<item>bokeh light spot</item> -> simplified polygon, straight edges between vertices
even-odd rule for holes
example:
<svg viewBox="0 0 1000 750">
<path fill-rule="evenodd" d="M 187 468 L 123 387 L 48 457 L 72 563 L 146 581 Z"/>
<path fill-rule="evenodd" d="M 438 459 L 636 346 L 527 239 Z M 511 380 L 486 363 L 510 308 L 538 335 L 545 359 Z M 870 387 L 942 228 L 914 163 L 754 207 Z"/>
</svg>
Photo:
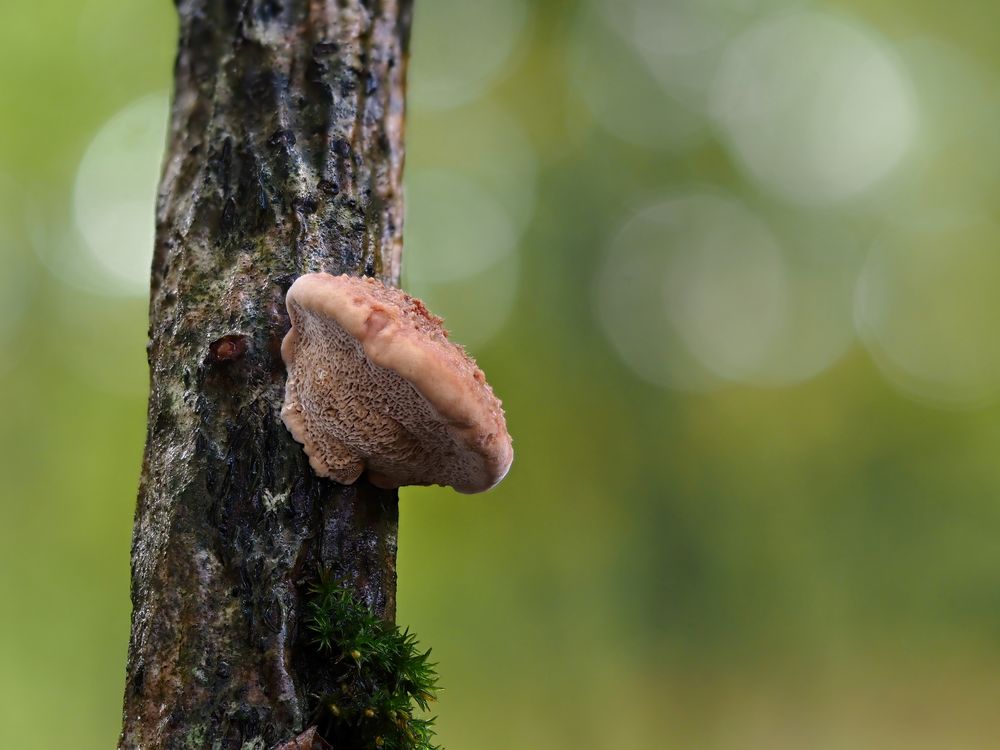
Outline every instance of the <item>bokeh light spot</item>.
<svg viewBox="0 0 1000 750">
<path fill-rule="evenodd" d="M 456 106 L 480 96 L 503 69 L 519 39 L 527 18 L 529 5 L 526 0 L 497 0 L 487 3 L 472 3 L 459 0 L 441 0 L 421 6 L 420 12 L 414 15 L 413 50 L 408 76 L 409 102 L 414 109 L 442 109 Z"/>
<path fill-rule="evenodd" d="M 855 23 L 817 12 L 797 12 L 763 20 L 734 39 L 723 56 L 712 92 L 712 112 L 736 156 L 752 178 L 787 201 L 804 204 L 826 204 L 842 201 L 866 191 L 891 172 L 909 150 L 917 129 L 917 111 L 905 71 L 885 41 Z"/>
<path fill-rule="evenodd" d="M 689 351 L 712 372 L 723 377 L 739 380 L 756 373 L 780 328 L 786 307 L 785 269 L 776 241 L 767 226 L 738 204 L 701 196 L 676 205 L 663 216 L 669 224 L 676 246 L 668 258 L 665 273 L 663 295 L 667 316 Z"/>
<path fill-rule="evenodd" d="M 481 345 L 501 329 L 513 308 L 518 281 L 517 227 L 504 207 L 480 182 L 460 173 L 443 170 L 413 170 L 406 177 L 407 193 L 403 285 L 409 292 L 423 299 L 431 309 L 442 316 L 456 340 L 471 348 Z"/>
<path fill-rule="evenodd" d="M 154 242 L 156 194 L 160 167 L 163 157 L 168 114 L 168 99 L 165 93 L 145 95 L 128 105 L 108 120 L 92 139 L 79 165 L 74 188 L 73 205 L 76 224 L 84 240 L 84 246 L 100 275 L 106 293 L 144 295 L 148 292 L 150 266 Z"/>
<path fill-rule="evenodd" d="M 584 8 L 578 17 L 567 51 L 569 69 L 572 82 L 591 115 L 604 129 L 621 139 L 639 146 L 660 151 L 683 151 L 703 139 L 705 122 L 700 114 L 661 87 L 627 41 L 612 33 L 595 12 Z"/>
<path fill-rule="evenodd" d="M 476 181 L 458 173 L 441 170 L 414 170 L 406 177 L 405 272 L 411 281 L 444 282 L 460 279 L 479 273 L 513 251 L 517 237 L 516 228 L 503 206 Z"/>
<path fill-rule="evenodd" d="M 709 87 L 723 49 L 733 36 L 761 15 L 791 6 L 801 4 L 802 0 L 624 0 L 599 0 L 608 23 L 633 45 L 653 76 L 666 91 L 700 111 L 704 108 Z"/>
<path fill-rule="evenodd" d="M 765 226 L 741 204 L 717 194 L 695 194 L 668 199 L 640 211 L 625 224 L 611 244 L 597 287 L 597 310 L 606 333 L 624 361 L 641 377 L 656 384 L 695 390 L 716 386 L 720 377 L 742 377 L 754 369 L 779 327 L 785 304 L 784 271 L 774 238 Z"/>
<path fill-rule="evenodd" d="M 474 180 L 499 201 L 522 230 L 532 218 L 535 208 L 538 165 L 537 153 L 519 118 L 506 109 L 488 100 L 482 100 L 473 105 L 443 112 L 425 112 L 416 114 L 407 121 L 407 143 L 406 180 L 412 184 L 412 177 L 428 169 L 443 170 L 464 175 Z M 407 194 L 408 201 L 415 196 Z"/>
<path fill-rule="evenodd" d="M 411 279 L 405 272 L 403 287 L 410 293 L 422 299 L 434 313 L 443 317 L 451 338 L 472 352 L 481 348 L 502 331 L 512 313 L 517 297 L 519 277 L 519 257 L 516 252 L 507 255 L 479 273 L 453 281 L 436 281 L 424 279 Z"/>
<path fill-rule="evenodd" d="M 656 384 L 689 390 L 702 390 L 730 381 L 767 385 L 783 385 L 811 378 L 835 362 L 852 343 L 851 292 L 855 277 L 849 239 L 836 233 L 826 242 L 807 241 L 801 228 L 781 227 L 794 243 L 782 243 L 768 224 L 740 203 L 721 194 L 695 193 L 669 198 L 641 210 L 623 226 L 611 244 L 597 287 L 597 309 L 603 328 L 624 362 L 641 377 Z"/>
<path fill-rule="evenodd" d="M 909 229 L 885 236 L 873 246 L 857 287 L 856 320 L 860 334 L 881 371 L 900 390 L 916 398 L 943 406 L 974 407 L 995 399 L 1000 389 L 1000 343 L 995 324 L 1000 318 L 1000 257 L 995 250 L 1000 242 L 1000 226 L 983 217 L 953 215 L 936 219 L 915 220 Z"/>
<path fill-rule="evenodd" d="M 967 212 L 992 210 L 1000 184 L 1000 100 L 995 94 L 1000 87 L 997 75 L 962 50 L 937 39 L 909 38 L 900 45 L 900 55 L 911 74 L 921 116 L 921 124 L 911 151 L 882 210 L 883 214 L 905 226 L 911 223 L 913 217 L 939 211 L 945 206 Z"/>
<path fill-rule="evenodd" d="M 787 313 L 783 319 L 780 334 L 773 339 L 773 346 L 753 379 L 756 383 L 775 386 L 795 384 L 817 376 L 838 361 L 854 342 L 853 296 L 860 263 L 857 241 L 850 233 L 828 223 L 795 222 L 775 226 L 783 254 L 786 273 Z"/>
</svg>

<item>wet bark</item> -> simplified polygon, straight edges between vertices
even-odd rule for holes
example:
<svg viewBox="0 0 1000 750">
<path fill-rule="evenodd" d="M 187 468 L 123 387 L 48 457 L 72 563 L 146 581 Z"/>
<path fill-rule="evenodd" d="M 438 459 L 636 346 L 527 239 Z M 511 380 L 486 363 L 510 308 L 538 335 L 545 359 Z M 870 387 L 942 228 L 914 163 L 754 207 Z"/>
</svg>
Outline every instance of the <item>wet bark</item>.
<svg viewBox="0 0 1000 750">
<path fill-rule="evenodd" d="M 306 729 L 312 696 L 331 691 L 324 674 L 310 662 L 302 618 L 306 588 L 322 566 L 347 582 L 382 617 L 394 619 L 397 497 L 360 481 L 350 488 L 317 478 L 278 417 L 286 378 L 278 347 L 288 327 L 283 295 L 296 276 L 311 271 L 375 275 L 397 284 L 401 252 L 404 89 L 411 0 L 178 0 L 180 35 L 170 129 L 157 209 L 157 234 L 152 276 L 149 355 L 151 378 L 147 441 L 136 515 L 132 554 L 132 623 L 120 748 L 269 748 L 287 742 Z"/>
</svg>

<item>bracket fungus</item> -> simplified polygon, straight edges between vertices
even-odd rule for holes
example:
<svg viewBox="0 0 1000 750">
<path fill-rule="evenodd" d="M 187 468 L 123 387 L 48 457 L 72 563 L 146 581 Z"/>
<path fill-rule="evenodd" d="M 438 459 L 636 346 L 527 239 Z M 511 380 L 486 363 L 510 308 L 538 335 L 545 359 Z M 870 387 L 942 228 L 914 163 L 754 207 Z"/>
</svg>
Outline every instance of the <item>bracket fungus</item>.
<svg viewBox="0 0 1000 750">
<path fill-rule="evenodd" d="M 366 469 L 372 485 L 387 489 L 408 485 L 448 485 L 463 493 L 482 492 L 496 485 L 506 475 L 514 455 L 502 408 L 482 372 L 462 348 L 449 340 L 441 319 L 431 314 L 420 301 L 375 279 L 312 273 L 299 277 L 288 290 L 286 302 L 292 326 L 282 342 L 281 352 L 288 371 L 282 419 L 296 441 L 301 443 L 318 475 L 351 485 Z"/>
</svg>

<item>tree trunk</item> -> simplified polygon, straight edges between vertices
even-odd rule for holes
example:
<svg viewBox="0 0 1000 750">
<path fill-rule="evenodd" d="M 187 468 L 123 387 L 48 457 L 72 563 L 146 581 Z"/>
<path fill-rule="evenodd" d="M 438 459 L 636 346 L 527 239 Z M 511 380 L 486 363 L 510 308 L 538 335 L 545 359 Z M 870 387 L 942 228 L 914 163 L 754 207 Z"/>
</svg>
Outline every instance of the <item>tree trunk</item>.
<svg viewBox="0 0 1000 750">
<path fill-rule="evenodd" d="M 120 748 L 271 748 L 305 729 L 312 698 L 333 688 L 304 651 L 303 598 L 320 568 L 330 569 L 381 617 L 394 620 L 397 496 L 363 482 L 348 487 L 317 478 L 279 418 L 286 376 L 278 347 L 289 325 L 283 295 L 296 276 L 310 271 L 375 275 L 398 284 L 401 252 L 404 91 L 411 0 L 178 0 L 180 39 L 171 122 L 157 211 L 157 233 L 152 275 L 149 357 L 151 372 L 148 430 L 132 549 L 132 624 Z"/>
</svg>

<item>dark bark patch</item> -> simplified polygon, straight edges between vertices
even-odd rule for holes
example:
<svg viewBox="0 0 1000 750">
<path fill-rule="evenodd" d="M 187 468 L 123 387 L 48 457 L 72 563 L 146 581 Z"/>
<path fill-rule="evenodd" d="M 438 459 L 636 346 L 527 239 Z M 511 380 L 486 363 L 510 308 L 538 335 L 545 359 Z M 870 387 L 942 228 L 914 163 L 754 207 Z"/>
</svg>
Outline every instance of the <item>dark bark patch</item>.
<svg viewBox="0 0 1000 750">
<path fill-rule="evenodd" d="M 272 134 L 268 140 L 268 145 L 274 147 L 283 147 L 288 148 L 296 144 L 296 139 L 295 135 L 291 130 L 283 129 L 279 129 Z"/>
<path fill-rule="evenodd" d="M 346 139 L 338 138 L 333 142 L 332 147 L 333 152 L 338 156 L 347 159 L 351 154 L 351 145 Z"/>
<path fill-rule="evenodd" d="M 312 48 L 312 56 L 317 57 L 332 55 L 338 52 L 340 47 L 337 42 L 327 40 L 315 43 Z"/>
<path fill-rule="evenodd" d="M 324 178 L 320 180 L 317 186 L 320 192 L 328 196 L 336 196 L 340 191 L 339 185 L 335 182 Z"/>
</svg>

